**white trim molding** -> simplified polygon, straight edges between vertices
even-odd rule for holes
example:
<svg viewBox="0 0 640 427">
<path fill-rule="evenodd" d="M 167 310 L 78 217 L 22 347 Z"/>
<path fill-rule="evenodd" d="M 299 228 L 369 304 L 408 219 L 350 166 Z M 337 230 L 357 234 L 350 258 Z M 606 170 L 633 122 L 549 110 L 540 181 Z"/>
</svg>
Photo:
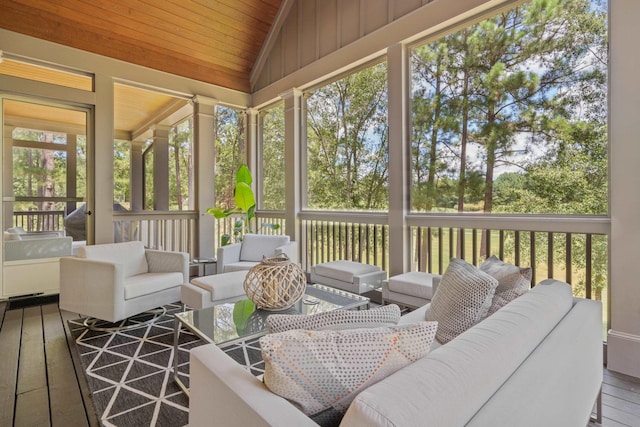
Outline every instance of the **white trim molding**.
<svg viewBox="0 0 640 427">
<path fill-rule="evenodd" d="M 622 332 L 611 329 L 608 331 L 607 346 L 607 367 L 609 370 L 640 378 L 640 336 Z"/>
</svg>

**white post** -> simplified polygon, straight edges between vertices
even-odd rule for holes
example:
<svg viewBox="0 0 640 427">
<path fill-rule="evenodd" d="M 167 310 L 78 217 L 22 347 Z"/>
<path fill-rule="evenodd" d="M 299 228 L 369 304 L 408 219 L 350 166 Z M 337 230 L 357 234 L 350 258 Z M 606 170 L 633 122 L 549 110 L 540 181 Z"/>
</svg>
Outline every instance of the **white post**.
<svg viewBox="0 0 640 427">
<path fill-rule="evenodd" d="M 215 118 L 215 111 L 218 101 L 214 99 L 196 95 L 193 99 L 194 111 L 194 128 L 193 132 L 194 138 L 194 178 L 195 208 L 198 212 L 198 230 L 195 245 L 196 251 L 195 255 L 199 257 L 214 258 L 215 227 L 215 218 L 206 212 L 206 208 L 214 206 L 215 202 Z"/>
<path fill-rule="evenodd" d="M 640 377 L 640 305 L 640 290 L 634 266 L 640 258 L 640 228 L 638 224 L 638 213 L 640 209 L 640 193 L 637 188 L 640 171 L 637 165 L 640 154 L 640 145 L 638 141 L 637 117 L 640 112 L 640 81 L 636 73 L 640 65 L 640 57 L 634 54 L 637 42 L 640 38 L 640 27 L 637 23 L 640 18 L 640 3 L 636 0 L 616 0 L 609 3 L 609 28 L 610 52 L 609 75 L 609 155 L 611 232 L 610 241 L 610 294 L 611 324 L 608 333 L 607 357 L 608 369 L 636 377 Z"/>
<path fill-rule="evenodd" d="M 144 209 L 144 203 L 143 182 L 144 181 L 142 148 L 145 142 L 139 141 L 132 141 L 130 144 L 131 153 L 130 158 L 130 192 L 131 211 L 140 211 Z"/>
<path fill-rule="evenodd" d="M 389 211 L 388 215 L 389 235 L 389 276 L 395 275 L 410 271 L 410 238 L 409 229 L 406 223 L 406 216 L 410 210 L 410 187 L 411 167 L 409 159 L 410 148 L 409 79 L 409 68 L 407 48 L 404 44 L 396 44 L 388 48 L 387 54 L 388 66 L 388 101 L 389 135 Z"/>
<path fill-rule="evenodd" d="M 284 102 L 285 134 L 285 232 L 294 241 L 300 241 L 300 231 L 298 215 L 301 209 L 301 191 L 300 178 L 302 174 L 306 174 L 306 170 L 302 170 L 301 165 L 302 125 L 302 100 L 303 96 L 302 91 L 296 89 L 292 89 L 280 95 Z"/>
<path fill-rule="evenodd" d="M 169 211 L 169 169 L 168 165 L 169 161 L 168 150 L 169 135 L 170 127 L 165 125 L 155 125 L 153 128 L 153 152 L 154 158 L 153 162 L 154 200 L 154 210 L 165 211 Z"/>
<path fill-rule="evenodd" d="M 87 199 L 87 214 L 90 210 L 92 214 L 87 216 L 87 232 L 88 244 L 97 244 L 110 243 L 114 242 L 113 210 L 114 150 L 114 88 L 112 78 L 101 74 L 95 74 L 95 92 L 96 96 L 95 115 L 95 140 L 92 145 L 88 140 L 88 152 L 94 151 L 92 156 L 90 152 L 88 156 L 90 160 L 87 169 L 87 189 L 93 189 L 93 202 Z M 91 228 L 94 228 L 93 242 Z M 90 138 L 90 131 L 86 136 Z"/>
</svg>

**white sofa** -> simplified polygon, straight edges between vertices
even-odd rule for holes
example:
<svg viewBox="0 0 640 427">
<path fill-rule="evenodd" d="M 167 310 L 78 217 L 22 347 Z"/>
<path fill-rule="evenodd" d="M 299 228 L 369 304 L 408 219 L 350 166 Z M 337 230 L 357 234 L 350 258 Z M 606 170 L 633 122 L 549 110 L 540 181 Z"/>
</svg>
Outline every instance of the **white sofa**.
<svg viewBox="0 0 640 427">
<path fill-rule="evenodd" d="M 188 283 L 189 278 L 188 263 L 189 257 L 187 253 L 149 250 L 139 241 L 79 247 L 77 257 L 64 257 L 60 259 L 60 296 L 59 305 L 61 309 L 111 322 L 116 322 L 151 309 L 179 301 L 181 296 L 181 285 Z"/>
<path fill-rule="evenodd" d="M 56 231 L 26 232 L 17 226 L 4 232 L 4 261 L 13 261 L 52 258 L 71 255 L 72 251 L 72 237 L 66 237 L 64 231 Z"/>
<path fill-rule="evenodd" d="M 269 258 L 284 254 L 288 256 L 290 260 L 298 263 L 297 246 L 295 241 L 291 241 L 288 235 L 273 235 L 253 234 L 249 233 L 244 235 L 242 242 L 219 247 L 217 251 L 217 274 L 235 271 L 245 271 L 258 264 L 265 257 Z"/>
<path fill-rule="evenodd" d="M 585 427 L 600 391 L 603 373 L 602 324 L 602 303 L 572 297 L 569 285 L 553 280 L 546 280 L 483 321 L 443 346 L 435 343 L 428 355 L 361 392 L 352 403 L 340 426 L 542 426 Z M 310 426 L 317 425 L 286 400 L 270 392 L 261 382 L 214 345 L 210 344 L 192 350 L 190 367 L 191 391 L 189 423 L 191 427 L 219 425 L 232 426 Z M 423 320 L 427 305 L 402 317 L 401 324 Z"/>
</svg>

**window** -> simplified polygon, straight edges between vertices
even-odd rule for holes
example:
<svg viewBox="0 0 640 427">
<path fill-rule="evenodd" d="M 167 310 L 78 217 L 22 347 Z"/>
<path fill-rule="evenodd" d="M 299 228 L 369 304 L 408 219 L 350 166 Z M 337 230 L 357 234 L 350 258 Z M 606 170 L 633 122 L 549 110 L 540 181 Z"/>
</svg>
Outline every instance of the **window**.
<svg viewBox="0 0 640 427">
<path fill-rule="evenodd" d="M 193 144 L 192 142 L 193 120 L 191 116 L 172 127 L 169 136 L 169 199 L 170 210 L 188 210 L 192 202 L 189 196 L 193 181 Z"/>
<path fill-rule="evenodd" d="M 388 207 L 388 136 L 387 113 L 387 74 L 386 63 L 379 63 L 319 88 L 308 94 L 306 103 L 307 111 L 307 142 L 308 186 L 308 207 L 316 209 L 383 210 Z"/>
<path fill-rule="evenodd" d="M 262 209 L 269 210 L 285 210 L 285 148 L 284 125 L 284 107 L 282 103 L 277 106 L 264 111 L 262 118 Z"/>
<path fill-rule="evenodd" d="M 467 212 L 472 211 L 516 213 L 607 214 L 607 114 L 606 91 L 607 53 L 606 5 L 585 0 L 561 0 L 557 6 L 554 2 L 530 2 L 412 50 L 412 210 L 418 212 Z"/>
<path fill-rule="evenodd" d="M 245 123 L 246 119 L 245 112 L 231 108 L 222 106 L 216 107 L 216 159 L 215 188 L 216 206 L 224 208 L 229 208 L 235 206 L 233 199 L 233 191 L 235 184 L 235 175 L 237 170 L 245 161 Z"/>
</svg>

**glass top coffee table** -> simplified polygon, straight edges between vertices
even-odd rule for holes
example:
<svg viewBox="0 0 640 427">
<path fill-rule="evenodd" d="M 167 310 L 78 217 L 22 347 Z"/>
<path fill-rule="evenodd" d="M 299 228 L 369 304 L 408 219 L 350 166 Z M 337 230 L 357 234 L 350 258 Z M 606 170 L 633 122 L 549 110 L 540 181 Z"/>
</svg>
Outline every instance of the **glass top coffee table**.
<svg viewBox="0 0 640 427">
<path fill-rule="evenodd" d="M 251 301 L 245 298 L 234 302 L 221 303 L 199 310 L 181 312 L 174 315 L 174 380 L 188 396 L 188 389 L 178 376 L 178 348 L 180 331 L 183 327 L 207 343 L 213 343 L 221 347 L 226 347 L 238 342 L 258 337 L 267 334 L 265 319 L 271 314 L 296 314 L 307 315 L 339 309 L 353 309 L 368 308 L 370 299 L 366 297 L 318 284 L 308 285 L 304 296 L 288 310 L 272 311 L 257 309 Z"/>
</svg>

